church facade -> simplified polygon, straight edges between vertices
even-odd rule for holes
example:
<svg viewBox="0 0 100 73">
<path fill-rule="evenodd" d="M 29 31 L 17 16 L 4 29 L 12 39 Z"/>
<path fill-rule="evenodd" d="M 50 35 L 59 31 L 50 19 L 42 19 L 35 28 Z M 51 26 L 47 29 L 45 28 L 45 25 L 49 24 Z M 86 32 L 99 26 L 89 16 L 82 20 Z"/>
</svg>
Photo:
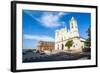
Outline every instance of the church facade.
<svg viewBox="0 0 100 73">
<path fill-rule="evenodd" d="M 72 47 L 71 45 L 70 50 L 77 52 L 82 52 L 82 48 L 84 48 L 84 45 L 85 39 L 80 38 L 78 29 L 77 20 L 73 17 L 72 17 L 69 23 L 70 27 L 70 28 L 68 31 L 66 27 L 60 29 L 55 31 L 55 50 L 66 50 L 70 49 L 66 46 L 65 45 L 68 41 L 72 40 L 73 42 Z"/>
</svg>

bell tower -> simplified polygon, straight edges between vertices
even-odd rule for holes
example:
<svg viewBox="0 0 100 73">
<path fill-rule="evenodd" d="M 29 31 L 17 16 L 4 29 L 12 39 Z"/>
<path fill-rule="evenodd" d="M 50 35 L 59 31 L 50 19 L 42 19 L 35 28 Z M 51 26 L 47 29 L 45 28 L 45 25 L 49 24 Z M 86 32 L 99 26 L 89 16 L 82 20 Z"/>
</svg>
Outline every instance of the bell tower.
<svg viewBox="0 0 100 73">
<path fill-rule="evenodd" d="M 78 26 L 77 27 L 77 22 L 73 16 L 70 21 L 70 33 L 72 37 L 79 37 Z"/>
</svg>

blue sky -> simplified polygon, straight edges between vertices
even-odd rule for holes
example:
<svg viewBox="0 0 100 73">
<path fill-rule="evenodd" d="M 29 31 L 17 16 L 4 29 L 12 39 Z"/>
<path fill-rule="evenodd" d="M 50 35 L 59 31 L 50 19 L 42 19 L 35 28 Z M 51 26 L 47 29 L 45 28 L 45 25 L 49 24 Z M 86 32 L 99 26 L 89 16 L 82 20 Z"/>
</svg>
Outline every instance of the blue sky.
<svg viewBox="0 0 100 73">
<path fill-rule="evenodd" d="M 77 20 L 78 28 L 80 36 L 80 37 L 87 38 L 87 34 L 86 32 L 88 28 L 91 24 L 91 14 L 89 13 L 81 13 L 77 12 L 79 13 L 73 12 L 63 12 L 55 11 L 57 12 L 51 11 L 44 11 L 28 10 L 23 10 L 22 13 L 22 25 L 23 41 L 23 49 L 34 48 L 36 48 L 37 44 L 39 40 L 50 41 L 54 41 L 55 37 L 55 30 L 58 29 L 62 28 L 66 26 L 67 29 L 69 29 L 69 21 L 71 20 L 72 16 Z"/>
</svg>

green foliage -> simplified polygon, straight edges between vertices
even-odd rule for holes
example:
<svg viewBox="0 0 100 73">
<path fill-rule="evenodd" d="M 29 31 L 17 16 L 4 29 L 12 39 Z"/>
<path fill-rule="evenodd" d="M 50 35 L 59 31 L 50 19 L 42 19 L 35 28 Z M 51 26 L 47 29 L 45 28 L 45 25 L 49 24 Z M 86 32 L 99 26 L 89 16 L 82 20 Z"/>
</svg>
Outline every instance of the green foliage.
<svg viewBox="0 0 100 73">
<path fill-rule="evenodd" d="M 70 48 L 73 44 L 73 40 L 70 40 L 66 42 L 65 46 L 69 48 L 67 49 L 70 50 Z"/>
<path fill-rule="evenodd" d="M 85 46 L 90 47 L 91 45 L 91 27 L 89 27 L 87 31 L 88 38 L 87 38 L 85 42 Z"/>
</svg>

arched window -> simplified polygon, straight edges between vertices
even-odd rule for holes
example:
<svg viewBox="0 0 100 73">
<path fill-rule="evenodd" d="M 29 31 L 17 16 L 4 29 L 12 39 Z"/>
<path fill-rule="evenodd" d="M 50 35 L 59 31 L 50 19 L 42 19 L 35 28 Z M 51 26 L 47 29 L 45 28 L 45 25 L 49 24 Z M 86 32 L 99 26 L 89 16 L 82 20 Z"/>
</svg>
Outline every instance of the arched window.
<svg viewBox="0 0 100 73">
<path fill-rule="evenodd" d="M 73 23 L 71 23 L 72 27 L 73 29 Z"/>
<path fill-rule="evenodd" d="M 81 48 L 84 48 L 82 45 Z"/>
<path fill-rule="evenodd" d="M 75 47 L 75 45 L 72 46 Z"/>
</svg>

